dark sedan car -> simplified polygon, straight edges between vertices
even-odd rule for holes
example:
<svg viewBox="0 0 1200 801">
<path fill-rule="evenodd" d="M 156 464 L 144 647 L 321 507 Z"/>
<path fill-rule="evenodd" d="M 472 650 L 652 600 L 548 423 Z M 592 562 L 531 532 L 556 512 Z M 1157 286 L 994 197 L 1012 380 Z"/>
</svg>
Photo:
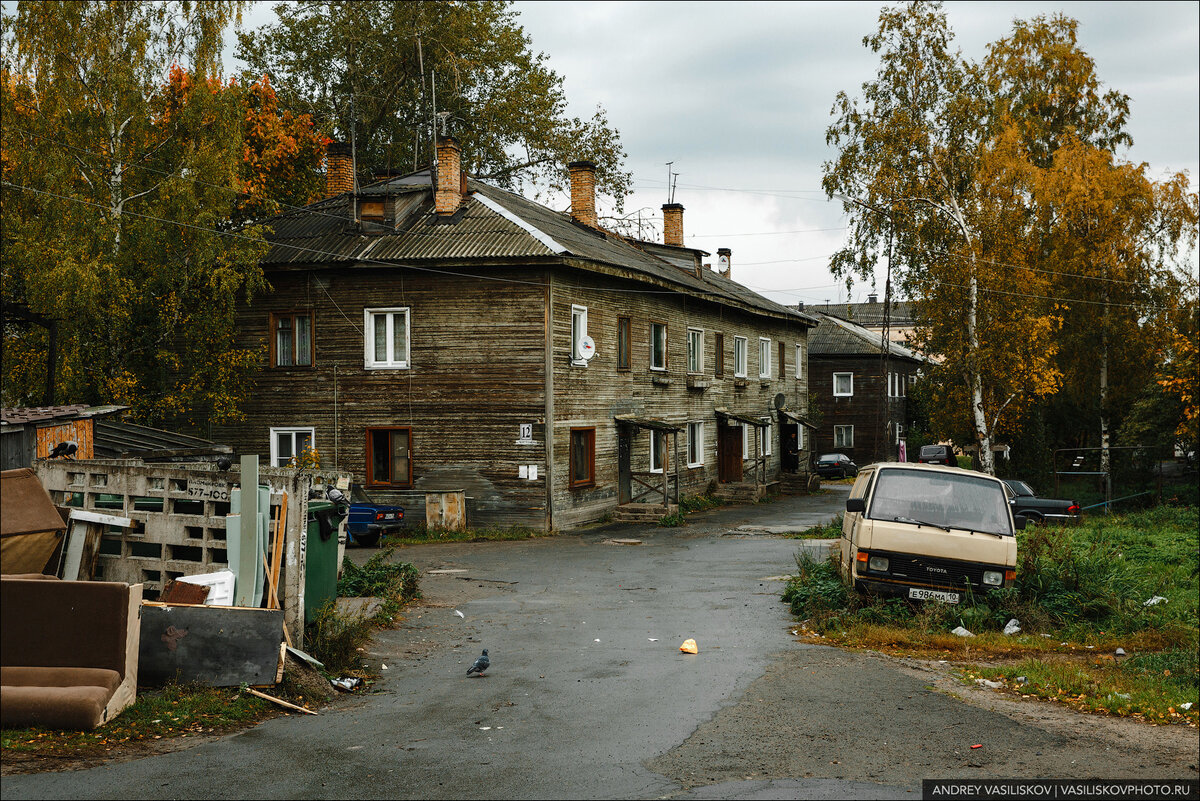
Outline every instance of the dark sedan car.
<svg viewBox="0 0 1200 801">
<path fill-rule="evenodd" d="M 848 456 L 838 453 L 821 455 L 816 463 L 816 471 L 821 478 L 841 478 L 858 476 L 858 467 Z"/>
<path fill-rule="evenodd" d="M 404 527 L 404 509 L 400 506 L 378 503 L 373 500 L 359 484 L 353 484 L 350 491 L 349 512 L 347 524 L 348 542 L 369 547 L 377 544 L 382 536 L 400 532 Z"/>
<path fill-rule="evenodd" d="M 1025 482 L 1013 479 L 1005 479 L 1004 482 L 1010 492 L 1009 502 L 1015 516 L 1025 517 L 1030 523 L 1069 523 L 1078 522 L 1081 518 L 1081 510 L 1079 504 L 1073 500 L 1055 499 L 1038 497 L 1034 490 Z"/>
</svg>

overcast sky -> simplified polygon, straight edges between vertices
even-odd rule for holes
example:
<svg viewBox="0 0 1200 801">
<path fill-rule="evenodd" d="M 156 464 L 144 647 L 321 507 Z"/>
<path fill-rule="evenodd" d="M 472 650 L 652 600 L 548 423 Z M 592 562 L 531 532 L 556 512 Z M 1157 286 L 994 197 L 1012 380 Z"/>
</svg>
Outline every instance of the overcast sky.
<svg viewBox="0 0 1200 801">
<path fill-rule="evenodd" d="M 833 157 L 824 135 L 838 90 L 858 97 L 862 83 L 873 78 L 879 61 L 861 42 L 876 26 L 880 2 L 515 2 L 533 49 L 548 54 L 550 66 L 563 76 L 571 114 L 586 118 L 601 104 L 621 136 L 636 189 L 624 209 L 661 220 L 661 205 L 667 201 L 667 161 L 678 174 L 675 201 L 683 204 L 686 244 L 714 253 L 720 247 L 732 248 L 733 278 L 775 300 L 787 304 L 844 300 L 845 292 L 828 273 L 828 258 L 843 241 L 845 221 L 838 204 L 826 201 L 820 187 L 822 162 Z M 1153 177 L 1187 169 L 1195 190 L 1200 164 L 1200 4 L 1193 2 L 947 2 L 945 8 L 958 45 L 971 60 L 982 57 L 986 44 L 1010 33 L 1012 21 L 1060 11 L 1079 20 L 1079 44 L 1094 59 L 1101 82 L 1132 97 L 1129 130 L 1135 146 L 1119 156 L 1150 165 Z M 244 29 L 273 20 L 270 4 L 259 3 L 244 20 Z M 853 300 L 864 300 L 869 287 L 856 285 Z"/>
</svg>

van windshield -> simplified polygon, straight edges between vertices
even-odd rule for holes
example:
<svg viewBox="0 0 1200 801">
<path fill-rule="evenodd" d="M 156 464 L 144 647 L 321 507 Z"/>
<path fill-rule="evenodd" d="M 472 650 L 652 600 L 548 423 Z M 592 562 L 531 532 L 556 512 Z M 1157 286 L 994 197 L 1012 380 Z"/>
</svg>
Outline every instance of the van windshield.
<svg viewBox="0 0 1200 801">
<path fill-rule="evenodd" d="M 1012 536 L 1006 497 L 999 482 L 976 476 L 917 470 L 896 469 L 879 471 L 868 515 L 872 519 L 892 521 L 918 522 L 944 528 L 956 528 Z"/>
</svg>

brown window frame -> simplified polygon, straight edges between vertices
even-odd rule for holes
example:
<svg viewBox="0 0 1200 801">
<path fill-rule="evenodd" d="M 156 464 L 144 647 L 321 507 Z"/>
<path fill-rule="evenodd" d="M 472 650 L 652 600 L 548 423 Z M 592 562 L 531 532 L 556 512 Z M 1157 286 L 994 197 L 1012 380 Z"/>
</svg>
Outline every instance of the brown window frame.
<svg viewBox="0 0 1200 801">
<path fill-rule="evenodd" d="M 648 338 L 649 348 L 648 352 L 649 360 L 649 370 L 657 372 L 664 372 L 668 371 L 670 367 L 669 356 L 669 327 L 667 322 L 652 320 L 648 322 Z M 655 326 L 661 326 L 663 330 L 662 340 L 663 350 L 663 362 L 662 366 L 654 366 L 654 353 L 655 345 L 654 332 Z"/>
<path fill-rule="evenodd" d="M 715 333 L 715 346 L 714 344 L 715 356 L 714 373 L 715 377 L 722 378 L 724 375 L 724 365 L 725 361 L 724 346 L 724 333 Z"/>
<path fill-rule="evenodd" d="M 412 487 L 413 459 L 413 435 L 411 426 L 373 426 L 366 428 L 365 461 L 365 486 L 381 488 L 396 487 Z M 408 474 L 403 481 L 394 481 L 394 475 L 390 481 L 377 481 L 374 476 L 373 439 L 373 434 L 380 431 L 404 431 L 408 433 Z"/>
<path fill-rule="evenodd" d="M 312 309 L 296 309 L 269 313 L 268 363 L 272 369 L 310 370 L 315 368 L 315 329 L 314 314 Z M 307 318 L 309 322 L 309 364 L 297 364 L 295 358 L 297 350 L 296 343 L 296 318 Z M 279 364 L 278 341 L 279 321 L 283 319 L 291 320 L 291 329 L 293 360 L 292 364 Z"/>
<path fill-rule="evenodd" d="M 595 464 L 595 427 L 571 427 L 570 432 L 569 477 L 569 485 L 571 489 L 594 487 L 596 483 L 595 476 L 596 471 Z M 586 460 L 589 470 L 589 475 L 581 478 L 576 476 L 576 460 L 577 434 L 582 434 L 587 449 Z"/>
<path fill-rule="evenodd" d="M 630 316 L 619 316 L 618 321 L 617 344 L 617 370 L 626 371 L 631 370 L 631 343 L 632 333 Z"/>
<path fill-rule="evenodd" d="M 782 338 L 779 342 L 779 370 L 778 377 L 781 381 L 785 378 L 786 358 L 786 345 Z"/>
</svg>

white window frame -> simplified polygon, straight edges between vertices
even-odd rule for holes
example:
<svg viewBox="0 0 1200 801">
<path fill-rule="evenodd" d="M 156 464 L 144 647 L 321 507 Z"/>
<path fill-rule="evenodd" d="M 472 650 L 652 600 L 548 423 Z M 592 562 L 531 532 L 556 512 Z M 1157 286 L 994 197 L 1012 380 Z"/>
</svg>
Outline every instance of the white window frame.
<svg viewBox="0 0 1200 801">
<path fill-rule="evenodd" d="M 309 438 L 309 448 L 316 451 L 315 434 L 315 427 L 296 426 L 274 427 L 269 428 L 270 458 L 270 466 L 275 467 L 285 467 L 292 457 L 299 459 L 301 453 L 297 445 L 296 434 L 307 434 Z M 281 455 L 277 446 L 278 435 L 287 434 L 291 435 L 292 454 L 286 457 Z"/>
<path fill-rule="evenodd" d="M 749 429 L 752 427 L 746 424 L 741 424 L 742 434 L 743 461 L 749 461 L 752 457 L 750 451 L 750 436 Z"/>
<path fill-rule="evenodd" d="M 768 380 L 771 376 L 771 339 L 760 336 L 760 348 L 759 361 L 760 369 L 759 378 Z"/>
<path fill-rule="evenodd" d="M 795 352 L 796 364 L 795 377 L 797 381 L 804 381 L 807 376 L 807 367 L 805 357 L 805 348 L 803 343 L 798 342 L 795 346 Z"/>
<path fill-rule="evenodd" d="M 846 449 L 854 447 L 854 425 L 833 425 L 834 433 L 834 449 Z"/>
<path fill-rule="evenodd" d="M 385 307 L 381 308 L 364 308 L 364 369 L 409 369 L 411 348 L 411 322 L 410 307 Z M 389 357 L 378 362 L 374 356 L 375 315 L 387 315 L 385 339 Z M 403 315 L 405 330 L 405 352 L 400 359 L 392 352 L 394 339 L 394 328 L 397 315 Z"/>
<path fill-rule="evenodd" d="M 660 454 L 660 449 L 665 449 L 665 436 L 656 430 L 651 430 L 650 445 L 650 473 L 663 473 L 665 466 L 665 452 Z M 661 462 L 662 466 L 656 466 L 660 464 Z"/>
<path fill-rule="evenodd" d="M 649 323 L 650 343 L 650 369 L 654 371 L 667 371 L 669 362 L 668 353 L 668 339 L 667 341 L 668 328 L 666 323 L 652 321 Z M 661 335 L 663 363 L 660 365 L 655 365 L 654 361 L 656 348 L 656 340 L 655 333 L 656 329 L 661 329 Z"/>
<path fill-rule="evenodd" d="M 687 374 L 702 374 L 704 370 L 704 329 L 689 327 L 687 331 Z"/>
<path fill-rule="evenodd" d="M 687 456 L 689 468 L 702 467 L 705 461 L 704 446 L 704 422 L 689 422 L 687 426 Z"/>
<path fill-rule="evenodd" d="M 748 338 L 740 336 L 734 336 L 734 378 L 747 378 L 748 344 Z"/>
<path fill-rule="evenodd" d="M 771 443 L 773 438 L 772 433 L 773 426 L 769 421 L 766 427 L 756 427 L 758 433 L 760 448 L 760 455 L 771 457 L 772 451 Z"/>
<path fill-rule="evenodd" d="M 853 372 L 833 372 L 833 397 L 851 397 L 854 395 L 853 380 L 854 376 Z M 849 392 L 838 392 L 838 379 L 843 376 L 848 377 L 849 381 Z"/>
<path fill-rule="evenodd" d="M 582 366 L 586 367 L 588 363 L 581 355 L 581 349 L 583 338 L 587 336 L 587 306 L 571 305 L 571 364 L 575 366 Z"/>
</svg>

